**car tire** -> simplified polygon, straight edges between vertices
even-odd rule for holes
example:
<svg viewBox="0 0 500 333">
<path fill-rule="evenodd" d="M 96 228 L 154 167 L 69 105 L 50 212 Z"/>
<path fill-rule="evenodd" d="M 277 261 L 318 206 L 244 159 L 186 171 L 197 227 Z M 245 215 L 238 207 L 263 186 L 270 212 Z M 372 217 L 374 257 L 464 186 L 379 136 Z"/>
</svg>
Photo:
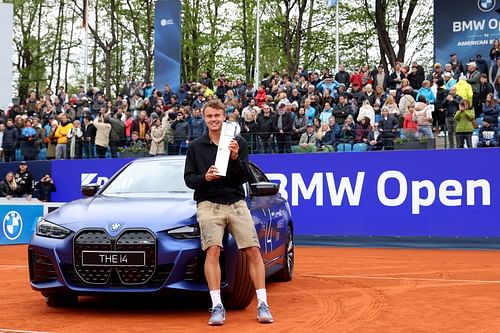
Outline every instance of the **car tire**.
<svg viewBox="0 0 500 333">
<path fill-rule="evenodd" d="M 45 299 L 47 306 L 52 307 L 68 307 L 76 305 L 78 301 L 78 297 L 77 295 L 69 294 L 45 294 Z"/>
<path fill-rule="evenodd" d="M 287 240 L 285 244 L 285 251 L 283 263 L 283 268 L 275 274 L 275 279 L 277 281 L 286 282 L 292 280 L 294 267 L 294 260 L 295 256 L 294 251 L 294 238 L 292 229 L 289 224 L 288 229 L 288 236 Z"/>
<path fill-rule="evenodd" d="M 235 282 L 233 287 L 233 291 L 224 295 L 223 300 L 224 306 L 229 309 L 245 309 L 251 302 L 255 293 L 254 287 L 251 279 L 248 264 L 247 254 L 243 251 L 238 251 L 238 258 L 236 266 Z"/>
</svg>

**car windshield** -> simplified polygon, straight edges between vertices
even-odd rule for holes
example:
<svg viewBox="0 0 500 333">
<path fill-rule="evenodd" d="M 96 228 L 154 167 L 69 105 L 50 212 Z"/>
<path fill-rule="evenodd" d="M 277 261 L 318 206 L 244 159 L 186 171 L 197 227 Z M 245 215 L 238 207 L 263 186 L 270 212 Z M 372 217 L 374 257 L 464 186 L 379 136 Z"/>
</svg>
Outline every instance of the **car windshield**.
<svg viewBox="0 0 500 333">
<path fill-rule="evenodd" d="M 101 194 L 106 195 L 123 195 L 132 194 L 136 195 L 147 194 L 155 194 L 190 193 L 193 191 L 185 185 L 183 173 L 184 169 L 184 161 L 168 160 L 150 160 L 131 163 L 109 184 Z"/>
</svg>

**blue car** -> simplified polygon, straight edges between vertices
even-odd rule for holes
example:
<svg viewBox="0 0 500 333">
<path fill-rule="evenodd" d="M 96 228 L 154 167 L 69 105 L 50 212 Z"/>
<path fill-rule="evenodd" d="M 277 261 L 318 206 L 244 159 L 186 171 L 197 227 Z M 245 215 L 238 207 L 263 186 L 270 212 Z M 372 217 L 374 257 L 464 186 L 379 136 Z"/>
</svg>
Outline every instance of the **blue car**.
<svg viewBox="0 0 500 333">
<path fill-rule="evenodd" d="M 200 246 L 200 233 L 196 218 L 196 205 L 192 198 L 194 192 L 185 185 L 183 176 L 184 157 L 161 157 L 135 160 L 120 170 L 101 188 L 96 185 L 82 186 L 82 193 L 88 197 L 65 204 L 39 221 L 28 248 L 30 280 L 33 289 L 42 293 L 49 306 L 62 306 L 76 303 L 79 295 L 119 295 L 135 293 L 201 293 L 209 291 L 204 275 L 204 254 Z M 262 171 L 254 163 L 249 163 L 250 182 L 245 185 L 248 206 L 251 212 L 259 238 L 267 276 L 283 281 L 291 281 L 294 267 L 294 243 L 292 219 L 288 202 L 278 193 L 279 185 L 270 182 Z M 222 277 L 221 290 L 227 307 L 244 308 L 251 302 L 254 292 L 247 267 L 245 254 L 237 249 L 236 243 L 230 234 L 225 234 L 221 261 Z"/>
</svg>

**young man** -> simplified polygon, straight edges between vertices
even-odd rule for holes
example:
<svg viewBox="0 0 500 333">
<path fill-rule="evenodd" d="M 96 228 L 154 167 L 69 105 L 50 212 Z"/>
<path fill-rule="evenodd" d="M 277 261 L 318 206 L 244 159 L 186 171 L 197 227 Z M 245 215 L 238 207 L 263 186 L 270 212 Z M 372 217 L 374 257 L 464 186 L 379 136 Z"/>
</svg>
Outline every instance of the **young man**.
<svg viewBox="0 0 500 333">
<path fill-rule="evenodd" d="M 229 147 L 230 151 L 230 158 L 226 177 L 219 176 L 217 169 L 214 165 L 223 123 L 225 119 L 225 107 L 219 100 L 213 100 L 204 105 L 203 112 L 208 129 L 208 133 L 193 141 L 188 148 L 185 167 L 184 178 L 187 186 L 195 190 L 194 199 L 197 203 L 197 214 L 201 232 L 201 240 L 202 250 L 206 252 L 205 273 L 212 301 L 211 317 L 208 322 L 209 325 L 223 325 L 225 318 L 225 312 L 221 299 L 220 287 L 221 283 L 221 274 L 219 259 L 224 232 L 227 223 L 235 239 L 239 249 L 245 251 L 248 258 L 250 275 L 257 292 L 258 306 L 258 320 L 262 323 L 272 323 L 273 319 L 268 306 L 265 285 L 265 270 L 259 247 L 259 242 L 251 216 L 245 201 L 243 184 L 248 181 L 248 173 L 246 164 L 248 160 L 248 150 L 246 141 L 239 136 L 232 140 Z"/>
</svg>

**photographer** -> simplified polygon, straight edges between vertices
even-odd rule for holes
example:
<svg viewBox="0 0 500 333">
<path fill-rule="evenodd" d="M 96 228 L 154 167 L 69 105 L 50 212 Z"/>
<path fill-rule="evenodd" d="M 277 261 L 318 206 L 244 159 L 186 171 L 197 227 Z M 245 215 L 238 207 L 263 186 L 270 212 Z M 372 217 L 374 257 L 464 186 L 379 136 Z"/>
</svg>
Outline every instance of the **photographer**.
<svg viewBox="0 0 500 333">
<path fill-rule="evenodd" d="M 38 197 L 40 201 L 45 202 L 51 202 L 51 194 L 52 192 L 56 192 L 56 188 L 54 184 L 53 180 L 50 174 L 46 173 L 40 180 L 40 181 L 36 183 L 35 187 L 38 191 L 39 195 Z"/>
<path fill-rule="evenodd" d="M 109 136 L 111 129 L 111 125 L 109 122 L 109 115 L 103 106 L 100 111 L 96 121 L 93 122 L 96 129 L 95 145 L 98 158 L 105 158 L 106 153 L 109 146 Z"/>
<path fill-rule="evenodd" d="M 181 154 L 185 156 L 189 142 L 188 138 L 190 137 L 190 129 L 189 124 L 186 120 L 182 112 L 177 112 L 176 120 L 172 123 L 171 128 L 174 129 L 174 146 L 173 148 L 174 154 Z"/>
</svg>

